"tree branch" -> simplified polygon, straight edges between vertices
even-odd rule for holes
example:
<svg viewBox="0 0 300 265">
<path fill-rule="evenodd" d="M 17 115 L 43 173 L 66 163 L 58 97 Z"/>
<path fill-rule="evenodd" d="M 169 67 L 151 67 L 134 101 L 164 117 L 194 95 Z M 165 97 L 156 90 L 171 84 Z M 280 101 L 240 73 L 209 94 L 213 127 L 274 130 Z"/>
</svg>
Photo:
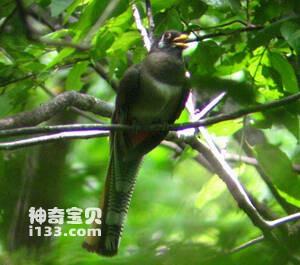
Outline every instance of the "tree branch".
<svg viewBox="0 0 300 265">
<path fill-rule="evenodd" d="M 188 40 L 188 42 L 201 41 L 205 40 L 206 39 L 224 36 L 239 34 L 244 32 L 248 32 L 260 30 L 264 28 L 264 26 L 257 25 L 259 26 L 249 26 L 234 30 L 228 31 L 217 31 L 213 33 L 209 33 L 201 36 L 197 35 L 195 39 Z M 195 31 L 194 29 L 193 32 Z"/>
<path fill-rule="evenodd" d="M 240 208 L 245 212 L 254 225 L 260 229 L 264 236 L 273 242 L 275 246 L 286 252 L 286 248 L 282 245 L 277 237 L 273 234 L 271 230 L 275 227 L 276 221 L 268 221 L 263 218 L 256 209 L 249 198 L 245 189 L 238 179 L 235 174 L 227 164 L 221 156 L 219 157 L 217 150 L 213 151 L 204 145 L 194 136 L 190 136 L 183 139 L 183 141 L 189 145 L 195 150 L 202 154 L 209 162 L 214 168 L 219 177 L 224 181 L 228 189 Z M 300 218 L 297 216 L 293 216 L 293 219 Z"/>
<path fill-rule="evenodd" d="M 57 141 L 61 140 L 72 139 L 88 139 L 97 137 L 105 137 L 109 135 L 109 131 L 99 131 L 93 130 L 95 131 L 79 131 L 65 132 L 61 132 L 53 134 L 34 137 L 33 137 L 26 139 L 17 140 L 0 143 L 0 150 L 13 150 L 17 149 L 31 146 L 35 145 L 48 143 Z"/>
<path fill-rule="evenodd" d="M 149 38 L 152 45 L 154 41 L 154 35 L 155 25 L 153 17 L 151 5 L 151 1 L 149 0 L 145 0 L 146 4 L 146 10 L 148 22 L 148 26 Z"/>
<path fill-rule="evenodd" d="M 195 128 L 201 126 L 205 126 L 214 124 L 220 122 L 235 119 L 251 113 L 260 112 L 283 106 L 300 99 L 300 92 L 291 95 L 283 98 L 279 100 L 264 104 L 255 106 L 251 106 L 247 108 L 239 110 L 235 112 L 220 115 L 204 119 L 199 120 L 201 121 L 196 122 L 192 122 L 177 124 L 172 125 L 174 126 L 166 127 L 170 130 L 173 130 L 189 128 Z"/>
<path fill-rule="evenodd" d="M 18 114 L 1 119 L 0 120 L 0 129 L 6 129 L 23 127 L 36 125 L 49 119 L 60 111 L 64 110 L 68 107 L 73 106 L 83 110 L 90 111 L 96 114 L 106 117 L 110 117 L 113 111 L 113 105 L 89 95 L 79 93 L 71 91 L 60 94 L 47 103 L 42 104 L 42 105 L 34 110 Z M 274 108 L 280 107 L 300 99 L 300 92 L 279 100 L 261 105 L 251 107 L 227 114 L 220 115 L 208 118 L 202 119 L 199 121 L 174 124 L 168 124 L 164 125 L 160 124 L 142 125 L 124 125 L 120 124 L 100 125 L 101 124 L 83 125 L 91 127 L 88 129 L 107 130 L 138 130 L 161 131 L 169 130 L 170 131 L 177 131 L 190 128 L 197 128 L 200 126 L 208 126 L 216 123 L 241 117 L 245 115 Z M 83 130 L 87 130 L 86 126 Z"/>
<path fill-rule="evenodd" d="M 148 52 L 151 48 L 151 41 L 148 35 L 148 33 L 146 29 L 142 23 L 142 22 L 137 6 L 134 4 L 132 4 L 133 15 L 137 29 L 138 29 L 142 37 L 144 45 Z"/>
<path fill-rule="evenodd" d="M 223 154 L 225 158 L 225 159 L 229 161 L 230 162 L 243 162 L 243 163 L 255 166 L 258 166 L 259 164 L 256 158 L 248 156 L 246 156 L 230 153 L 225 153 Z M 300 173 L 300 165 L 296 164 L 293 164 L 292 166 L 294 171 L 297 173 Z"/>
<path fill-rule="evenodd" d="M 78 93 L 73 91 L 69 91 L 58 95 L 48 102 L 43 104 L 34 110 L 25 112 L 4 118 L 0 120 L 0 129 L 14 128 L 18 128 L 28 126 L 33 126 L 48 120 L 55 115 L 60 112 L 64 110 L 68 107 L 73 106 L 78 108 L 82 110 L 88 110 L 96 114 L 101 115 L 105 117 L 110 117 L 113 110 L 113 105 L 108 103 L 89 95 L 83 94 Z"/>
</svg>

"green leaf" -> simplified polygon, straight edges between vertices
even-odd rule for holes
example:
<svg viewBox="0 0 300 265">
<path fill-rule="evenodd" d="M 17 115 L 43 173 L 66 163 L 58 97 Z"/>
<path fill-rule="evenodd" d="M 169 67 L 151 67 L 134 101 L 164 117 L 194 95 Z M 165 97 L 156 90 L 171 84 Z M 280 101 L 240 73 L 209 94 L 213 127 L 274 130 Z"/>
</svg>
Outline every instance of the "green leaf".
<svg viewBox="0 0 300 265">
<path fill-rule="evenodd" d="M 291 47 L 295 50 L 298 58 L 298 62 L 300 62 L 300 25 L 299 21 L 288 21 L 281 26 L 280 30 L 282 35 L 286 40 Z"/>
<path fill-rule="evenodd" d="M 210 75 L 215 72 L 215 66 L 214 66 L 216 62 L 224 52 L 224 49 L 220 47 L 217 43 L 211 40 L 203 42 L 200 42 L 192 57 L 190 58 L 189 67 L 190 70 L 200 76 L 205 76 Z"/>
<path fill-rule="evenodd" d="M 255 50 L 257 48 L 261 46 L 267 46 L 267 45 L 271 39 L 279 35 L 280 33 L 280 27 L 282 23 L 276 22 L 278 23 L 273 23 L 270 25 L 266 27 L 256 34 L 255 34 L 253 38 L 248 41 L 248 46 L 251 50 Z"/>
<path fill-rule="evenodd" d="M 278 191 L 280 195 L 281 196 L 289 203 L 295 206 L 300 208 L 300 199 L 296 199 L 296 198 L 291 196 L 287 193 L 282 191 L 283 190 L 278 190 Z"/>
<path fill-rule="evenodd" d="M 227 76 L 238 72 L 239 71 L 244 70 L 249 61 L 249 54 L 244 51 L 236 53 L 236 51 L 233 53 L 227 53 L 225 58 L 222 60 L 222 64 L 218 65 L 217 68 L 218 75 L 223 76 Z"/>
<path fill-rule="evenodd" d="M 183 25 L 182 25 L 180 17 L 177 11 L 173 9 L 169 10 L 167 10 L 159 13 L 155 16 L 155 20 L 160 22 L 156 24 L 156 28 L 155 32 L 158 34 L 160 34 L 167 30 L 172 29 L 181 31 L 182 29 L 183 31 Z"/>
<path fill-rule="evenodd" d="M 275 186 L 279 189 L 296 198 L 296 199 L 300 199 L 300 181 L 297 176 L 293 170 L 292 164 L 290 160 L 284 152 L 280 150 L 277 146 L 272 145 L 268 143 L 263 143 L 255 146 L 256 157 L 263 171 L 273 182 Z"/>
<path fill-rule="evenodd" d="M 272 23 L 264 28 L 259 32 L 254 34 L 254 37 L 248 41 L 248 45 L 251 50 L 253 50 L 260 46 L 267 46 L 271 39 L 275 37 L 280 36 L 281 34 L 282 28 L 281 30 L 282 25 L 291 21 L 295 20 L 295 18 L 293 17 L 287 17 L 287 18 L 280 20 L 276 22 Z"/>
<path fill-rule="evenodd" d="M 95 40 L 95 49 L 92 51 L 94 59 L 95 60 L 102 58 L 106 55 L 107 51 L 111 46 L 114 42 L 115 38 L 115 34 L 114 34 L 108 30 L 104 32 L 100 34 L 99 34 Z"/>
<path fill-rule="evenodd" d="M 156 12 L 163 9 L 167 9 L 172 7 L 173 6 L 177 5 L 179 2 L 179 0 L 171 0 L 167 1 L 157 0 L 152 0 L 151 3 L 152 8 L 154 12 Z"/>
<path fill-rule="evenodd" d="M 75 37 L 75 40 L 80 40 L 88 31 L 96 21 L 101 15 L 106 6 L 109 1 L 107 0 L 100 0 L 102 1 L 96 0 L 91 0 L 93 1 L 89 1 L 88 5 L 85 7 L 77 23 L 75 28 L 77 33 Z"/>
<path fill-rule="evenodd" d="M 280 54 L 279 53 L 269 52 L 268 54 L 272 67 L 280 74 L 282 82 L 283 89 L 287 92 L 292 93 L 294 93 L 298 91 L 298 84 L 296 76 L 293 68 L 286 58 Z"/>
<path fill-rule="evenodd" d="M 8 65 L 12 65 L 13 63 L 9 57 L 2 51 L 0 51 L 0 63 L 3 64 Z"/>
<path fill-rule="evenodd" d="M 70 5 L 71 5 L 74 0 L 52 0 L 50 6 L 51 15 L 54 17 L 59 15 L 60 14 Z"/>
<path fill-rule="evenodd" d="M 287 112 L 284 117 L 283 121 L 282 121 L 285 125 L 288 130 L 292 133 L 297 140 L 299 140 L 300 138 L 300 130 L 299 115 L 294 115 Z"/>
<path fill-rule="evenodd" d="M 42 6 L 42 7 L 46 7 L 50 5 L 51 4 L 51 0 L 38 0 L 38 2 L 37 0 L 38 4 Z"/>
<path fill-rule="evenodd" d="M 106 24 L 95 36 L 93 40 L 95 44 L 95 48 L 93 51 L 94 56 L 97 58 L 101 58 L 107 55 L 108 49 L 113 45 L 120 45 L 120 38 L 127 43 L 129 42 L 122 37 L 122 36 L 127 29 L 131 27 L 133 21 L 131 8 L 128 8 L 127 10 L 118 16 L 110 19 Z M 120 50 L 128 51 L 125 48 Z M 128 37 L 131 38 L 130 36 L 131 32 Z M 116 48 L 112 48 L 113 50 Z"/>
<path fill-rule="evenodd" d="M 243 127 L 243 122 L 240 120 L 230 120 L 222 122 L 221 122 L 208 127 L 209 132 L 214 134 L 217 136 L 231 136 Z"/>
<path fill-rule="evenodd" d="M 215 176 L 214 176 L 206 183 L 205 183 L 201 189 L 201 190 L 197 196 L 197 198 L 195 204 L 197 208 L 203 208 L 204 205 L 209 202 L 217 198 L 226 190 L 226 186 L 225 184 L 219 177 Z"/>
<path fill-rule="evenodd" d="M 79 91 L 83 85 L 84 84 L 81 80 L 81 78 L 82 74 L 86 71 L 87 65 L 88 67 L 89 62 L 79 62 L 74 65 L 69 73 L 67 78 L 66 81 L 66 89 L 69 90 L 74 90 Z"/>
<path fill-rule="evenodd" d="M 73 3 L 66 8 L 66 15 L 65 13 L 63 24 L 66 24 L 68 21 L 71 15 L 75 10 L 85 4 L 84 3 L 82 0 L 73 0 Z"/>
<path fill-rule="evenodd" d="M 70 47 L 66 47 L 68 48 L 63 48 L 53 59 L 49 64 L 48 64 L 46 69 L 50 69 L 54 67 L 55 65 L 59 63 L 67 57 L 71 55 L 75 52 L 75 49 Z"/>
<path fill-rule="evenodd" d="M 187 1 L 182 1 L 178 8 L 183 18 L 188 21 L 194 19 L 201 17 L 206 11 L 208 7 L 207 4 L 202 1 L 198 0 L 191 0 Z"/>
<path fill-rule="evenodd" d="M 111 47 L 107 50 L 107 54 L 112 54 L 118 52 L 122 52 L 125 54 L 133 45 L 138 43 L 141 39 L 141 38 L 138 32 L 136 31 L 131 31 L 125 33 L 117 39 L 116 40 Z"/>
</svg>

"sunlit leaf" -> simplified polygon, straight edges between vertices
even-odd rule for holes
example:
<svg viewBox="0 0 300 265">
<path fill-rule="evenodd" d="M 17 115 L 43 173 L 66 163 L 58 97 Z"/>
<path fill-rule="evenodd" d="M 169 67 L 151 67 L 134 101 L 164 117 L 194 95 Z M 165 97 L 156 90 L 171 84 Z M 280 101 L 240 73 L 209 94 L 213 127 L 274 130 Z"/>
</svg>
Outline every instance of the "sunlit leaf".
<svg viewBox="0 0 300 265">
<path fill-rule="evenodd" d="M 224 121 L 213 125 L 209 127 L 209 132 L 215 135 L 220 136 L 228 136 L 232 135 L 243 127 L 243 122 L 240 120 L 231 120 L 227 121 Z"/>
<path fill-rule="evenodd" d="M 296 52 L 298 56 L 298 61 L 300 57 L 300 31 L 299 27 L 300 23 L 299 20 L 295 20 L 297 21 L 289 21 L 283 24 L 280 29 L 281 33 L 286 40 L 289 44 Z"/>
<path fill-rule="evenodd" d="M 69 90 L 76 90 L 76 91 L 80 90 L 84 83 L 81 81 L 81 77 L 82 75 L 85 71 L 89 63 L 90 62 L 79 62 L 73 66 L 68 75 L 66 82 L 66 89 Z"/>
<path fill-rule="evenodd" d="M 214 176 L 204 185 L 199 193 L 195 202 L 195 204 L 197 208 L 201 208 L 206 204 L 215 199 L 219 197 L 226 189 L 225 183 L 219 178 L 216 176 Z"/>
<path fill-rule="evenodd" d="M 278 53 L 269 52 L 268 55 L 270 59 L 271 64 L 278 73 L 280 74 L 284 90 L 290 93 L 294 93 L 298 91 L 298 84 L 296 76 L 293 68 L 287 60 L 287 59 Z"/>
</svg>

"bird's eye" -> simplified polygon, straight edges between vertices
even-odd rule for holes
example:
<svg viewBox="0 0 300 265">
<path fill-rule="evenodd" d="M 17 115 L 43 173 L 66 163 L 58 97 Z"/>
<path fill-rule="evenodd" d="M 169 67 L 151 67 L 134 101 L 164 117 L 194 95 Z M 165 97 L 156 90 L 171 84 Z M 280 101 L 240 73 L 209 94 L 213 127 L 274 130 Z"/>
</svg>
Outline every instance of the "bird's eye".
<svg viewBox="0 0 300 265">
<path fill-rule="evenodd" d="M 167 40 L 171 39 L 172 36 L 170 32 L 166 32 L 164 35 L 164 39 Z"/>
</svg>

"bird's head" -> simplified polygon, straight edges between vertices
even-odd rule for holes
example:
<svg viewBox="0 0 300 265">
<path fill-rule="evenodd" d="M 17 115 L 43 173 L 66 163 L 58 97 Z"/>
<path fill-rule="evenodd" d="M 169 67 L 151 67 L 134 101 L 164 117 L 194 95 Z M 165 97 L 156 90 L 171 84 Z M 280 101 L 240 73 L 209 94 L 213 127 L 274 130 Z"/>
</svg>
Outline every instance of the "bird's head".
<svg viewBox="0 0 300 265">
<path fill-rule="evenodd" d="M 161 35 L 154 43 L 151 50 L 170 50 L 170 51 L 174 50 L 181 51 L 184 49 L 188 47 L 187 41 L 189 38 L 188 34 L 177 32 L 179 31 L 170 30 L 172 31 L 167 31 L 162 34 Z"/>
</svg>

